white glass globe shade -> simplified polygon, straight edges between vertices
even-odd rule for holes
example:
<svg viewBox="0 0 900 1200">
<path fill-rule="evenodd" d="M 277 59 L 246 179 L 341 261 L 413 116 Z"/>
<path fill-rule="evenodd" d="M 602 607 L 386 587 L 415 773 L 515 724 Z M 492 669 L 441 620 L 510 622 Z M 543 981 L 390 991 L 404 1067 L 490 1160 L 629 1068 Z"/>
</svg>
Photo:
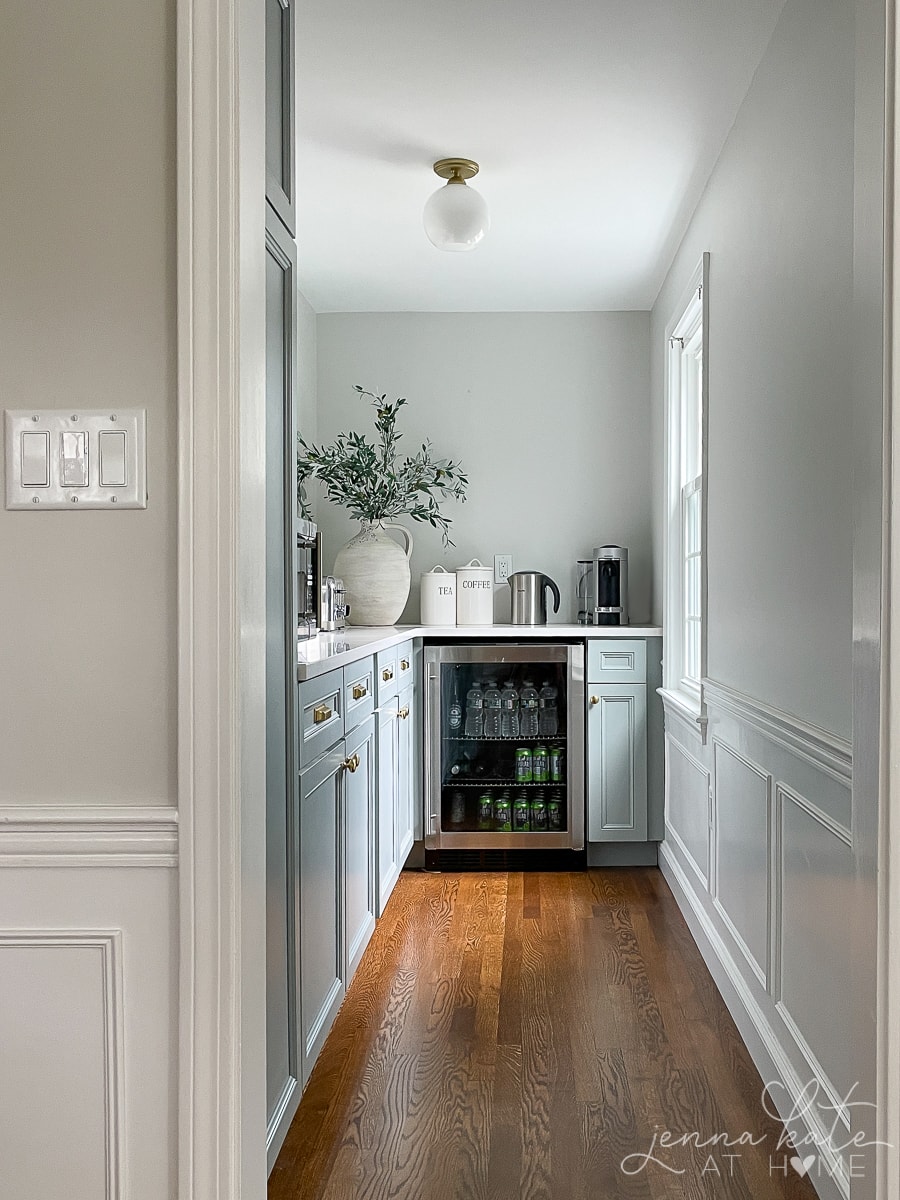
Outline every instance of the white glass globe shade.
<svg viewBox="0 0 900 1200">
<path fill-rule="evenodd" d="M 486 203 L 481 195 L 467 184 L 459 182 L 450 182 L 436 191 L 426 202 L 423 218 L 426 233 L 430 241 L 439 249 L 450 251 L 464 251 L 472 249 L 482 240 L 490 225 L 489 215 Z"/>
</svg>

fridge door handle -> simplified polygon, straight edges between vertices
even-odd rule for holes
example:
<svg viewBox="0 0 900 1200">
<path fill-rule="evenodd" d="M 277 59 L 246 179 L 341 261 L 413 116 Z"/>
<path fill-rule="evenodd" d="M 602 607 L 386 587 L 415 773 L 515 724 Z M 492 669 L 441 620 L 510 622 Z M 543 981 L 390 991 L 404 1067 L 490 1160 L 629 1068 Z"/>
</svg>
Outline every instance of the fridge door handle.
<svg viewBox="0 0 900 1200">
<path fill-rule="evenodd" d="M 440 789 L 440 757 L 439 669 L 434 663 L 428 663 L 426 668 L 427 682 L 426 711 L 426 736 L 424 740 L 426 795 L 431 801 L 430 807 L 439 803 Z M 430 833 L 433 838 L 438 832 L 438 811 L 429 811 Z M 437 754 L 437 767 L 434 763 Z"/>
</svg>

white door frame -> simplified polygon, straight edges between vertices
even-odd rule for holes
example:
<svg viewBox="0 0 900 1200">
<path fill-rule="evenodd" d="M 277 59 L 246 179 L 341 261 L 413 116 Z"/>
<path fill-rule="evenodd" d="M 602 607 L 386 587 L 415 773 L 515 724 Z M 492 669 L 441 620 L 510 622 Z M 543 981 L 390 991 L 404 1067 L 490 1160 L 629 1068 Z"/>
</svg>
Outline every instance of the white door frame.
<svg viewBox="0 0 900 1200">
<path fill-rule="evenodd" d="M 179 806 L 180 844 L 178 1200 L 263 1200 L 266 1188 L 265 1129 L 265 692 L 264 499 L 265 269 L 264 6 L 255 0 L 177 0 L 177 32 L 178 522 Z"/>
<path fill-rule="evenodd" d="M 177 0 L 178 276 L 178 436 L 179 820 L 180 826 L 178 1200 L 263 1200 L 266 1188 L 265 1135 L 265 818 L 264 389 L 265 384 L 264 117 L 264 8 L 257 0 Z M 877 654 L 872 658 L 872 628 L 856 630 L 854 666 L 863 660 L 862 639 L 870 639 L 862 678 L 881 701 L 873 768 L 883 800 L 877 837 L 879 978 L 878 1123 L 885 1136 L 900 1129 L 900 595 L 890 594 L 890 574 L 900 578 L 900 522 L 886 523 Z M 884 426 L 885 468 L 880 500 L 889 515 L 892 495 L 900 496 L 900 313 L 889 308 L 887 363 L 893 373 Z M 879 0 L 888 16 L 887 297 L 900 261 L 889 234 L 900 218 L 891 178 L 895 131 L 895 0 Z M 879 1200 L 900 1200 L 900 1150 L 881 1154 L 876 1188 Z M 868 746 L 854 727 L 854 776 Z"/>
</svg>

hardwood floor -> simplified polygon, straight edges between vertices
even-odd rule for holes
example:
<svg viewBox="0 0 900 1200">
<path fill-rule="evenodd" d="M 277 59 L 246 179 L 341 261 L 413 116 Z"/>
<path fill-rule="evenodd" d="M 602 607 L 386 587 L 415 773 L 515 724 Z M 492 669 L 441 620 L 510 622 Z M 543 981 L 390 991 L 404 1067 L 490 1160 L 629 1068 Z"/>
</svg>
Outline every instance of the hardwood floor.
<svg viewBox="0 0 900 1200">
<path fill-rule="evenodd" d="M 763 1085 L 661 875 L 653 868 L 550 874 L 403 874 L 324 1047 L 270 1180 L 268 1200 L 656 1200 L 714 1198 L 813 1200 L 814 1189 L 790 1164 L 790 1148 L 776 1148 L 781 1129 L 760 1106 Z M 672 1139 L 692 1133 L 694 1143 L 659 1147 L 664 1129 Z M 727 1147 L 745 1132 L 759 1142 Z"/>
</svg>

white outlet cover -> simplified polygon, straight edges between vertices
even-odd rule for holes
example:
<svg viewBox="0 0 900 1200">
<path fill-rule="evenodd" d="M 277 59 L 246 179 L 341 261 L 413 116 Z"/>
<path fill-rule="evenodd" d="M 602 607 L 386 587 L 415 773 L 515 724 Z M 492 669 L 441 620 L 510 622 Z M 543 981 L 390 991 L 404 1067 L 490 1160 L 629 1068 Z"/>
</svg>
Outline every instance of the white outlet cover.
<svg viewBox="0 0 900 1200">
<path fill-rule="evenodd" d="M 495 584 L 502 584 L 507 582 L 509 575 L 512 574 L 512 555 L 506 554 L 498 554 L 494 556 L 494 580 Z"/>
<path fill-rule="evenodd" d="M 146 409 L 112 407 L 105 409 L 25 409 L 5 411 L 5 446 L 6 508 L 32 511 L 102 509 L 110 510 L 147 508 L 146 477 Z M 35 454 L 42 444 L 29 435 L 46 435 L 47 467 L 45 476 L 36 470 Z M 105 462 L 101 464 L 101 435 L 106 435 L 102 441 Z M 64 453 L 77 452 L 78 458 L 64 458 Z M 31 481 L 43 477 L 47 482 L 35 485 Z"/>
</svg>

